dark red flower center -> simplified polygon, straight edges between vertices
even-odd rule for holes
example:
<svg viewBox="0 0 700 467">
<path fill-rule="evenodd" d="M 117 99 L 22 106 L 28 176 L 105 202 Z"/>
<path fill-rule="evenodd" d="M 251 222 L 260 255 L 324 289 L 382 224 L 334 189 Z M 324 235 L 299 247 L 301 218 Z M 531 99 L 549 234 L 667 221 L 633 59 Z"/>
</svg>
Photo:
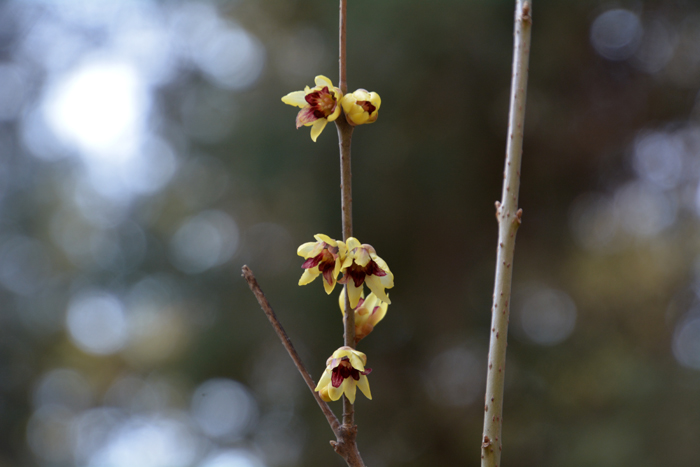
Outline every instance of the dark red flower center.
<svg viewBox="0 0 700 467">
<path fill-rule="evenodd" d="M 368 101 L 356 101 L 356 104 L 363 108 L 363 110 L 364 110 L 370 114 L 376 110 L 376 107 Z"/>
<path fill-rule="evenodd" d="M 337 102 L 335 95 L 329 91 L 327 86 L 319 90 L 310 93 L 305 96 L 305 100 L 309 105 L 302 108 L 299 112 L 296 119 L 296 127 L 298 128 L 304 125 L 313 123 L 317 120 L 329 117 L 336 110 Z"/>
<path fill-rule="evenodd" d="M 332 114 L 336 106 L 336 100 L 334 95 L 329 90 L 327 86 L 320 90 L 310 93 L 305 96 L 306 101 L 308 102 L 314 114 L 317 119 L 325 118 Z"/>
<path fill-rule="evenodd" d="M 344 357 L 339 365 L 332 370 L 331 380 L 333 387 L 338 388 L 346 378 L 351 377 L 356 381 L 360 380 L 360 375 L 367 375 L 371 373 L 372 369 L 368 368 L 361 372 L 353 367 L 350 363 L 348 358 Z"/>
<path fill-rule="evenodd" d="M 348 283 L 347 282 L 350 277 L 358 289 L 364 282 L 366 276 L 371 275 L 380 276 L 378 277 L 386 276 L 386 272 L 380 268 L 375 261 L 371 260 L 367 265 L 363 267 L 354 262 L 353 262 L 351 266 L 346 269 L 344 277 L 337 281 L 342 284 Z"/>
<path fill-rule="evenodd" d="M 308 259 L 302 264 L 302 268 L 309 269 L 318 266 L 319 270 L 328 284 L 333 284 L 333 273 L 338 255 L 339 247 L 334 247 L 325 243 L 324 244 L 323 250 L 317 255 Z"/>
</svg>

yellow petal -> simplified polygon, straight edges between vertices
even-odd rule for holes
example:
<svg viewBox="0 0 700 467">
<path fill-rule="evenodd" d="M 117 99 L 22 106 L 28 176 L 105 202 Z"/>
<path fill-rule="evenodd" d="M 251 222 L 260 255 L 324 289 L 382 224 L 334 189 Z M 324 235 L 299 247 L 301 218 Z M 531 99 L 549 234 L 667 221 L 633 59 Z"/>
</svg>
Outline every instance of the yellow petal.
<svg viewBox="0 0 700 467">
<path fill-rule="evenodd" d="M 341 109 L 341 105 L 336 105 L 336 106 L 332 114 L 327 117 L 327 120 L 330 122 L 335 121 L 338 117 L 340 115 Z"/>
<path fill-rule="evenodd" d="M 350 362 L 350 363 L 353 367 L 354 368 L 360 371 L 364 371 L 364 364 L 362 359 L 360 355 L 364 356 L 365 355 L 360 352 L 356 351 L 353 351 L 349 353 L 348 358 Z M 366 360 L 366 355 L 365 358 Z"/>
<path fill-rule="evenodd" d="M 336 284 L 336 277 L 334 276 L 331 284 L 328 283 L 325 279 L 325 277 L 321 276 L 323 277 L 322 281 L 324 286 L 324 288 L 327 294 L 330 295 L 334 289 L 334 288 Z"/>
<path fill-rule="evenodd" d="M 367 123 L 369 119 L 369 115 L 368 113 L 363 111 L 362 113 L 353 114 L 349 115 L 349 117 L 355 125 L 359 125 Z"/>
<path fill-rule="evenodd" d="M 330 369 L 326 368 L 315 389 L 315 391 L 319 391 L 322 387 L 327 386 L 331 381 L 332 372 Z"/>
<path fill-rule="evenodd" d="M 365 308 L 371 313 L 374 308 L 382 303 L 373 292 L 368 295 L 363 304 L 363 308 Z"/>
<path fill-rule="evenodd" d="M 324 118 L 322 118 L 315 121 L 311 129 L 311 139 L 315 142 L 325 127 L 328 121 Z"/>
<path fill-rule="evenodd" d="M 368 399 L 372 400 L 372 398 L 369 385 L 367 376 L 365 375 L 360 375 L 360 379 L 356 382 L 356 385 L 361 391 Z"/>
<path fill-rule="evenodd" d="M 388 308 L 388 304 L 386 303 L 382 303 L 377 311 L 371 315 L 368 321 L 373 327 L 384 318 L 387 312 Z"/>
<path fill-rule="evenodd" d="M 349 251 L 350 251 L 362 245 L 361 244 L 355 237 L 349 237 L 346 242 L 347 247 Z"/>
<path fill-rule="evenodd" d="M 305 99 L 306 91 L 296 91 L 288 94 L 282 97 L 282 101 L 286 104 L 294 106 L 303 107 L 309 105 Z"/>
<path fill-rule="evenodd" d="M 332 401 L 336 401 L 336 400 L 340 399 L 343 393 L 344 385 L 342 384 L 337 388 L 333 387 L 333 385 L 329 383 L 328 388 L 328 394 Z"/>
<path fill-rule="evenodd" d="M 328 86 L 329 90 L 333 89 L 333 85 L 330 79 L 322 75 L 319 75 L 315 77 L 315 84 L 320 87 L 323 87 Z"/>
<path fill-rule="evenodd" d="M 350 302 L 350 306 L 353 310 L 357 305 L 362 294 L 362 288 L 363 290 L 362 284 L 360 287 L 356 287 L 351 277 L 346 284 L 347 290 L 348 295 L 349 293 Z"/>
<path fill-rule="evenodd" d="M 344 242 L 340 241 L 338 241 L 339 255 L 340 260 L 343 261 L 347 255 L 347 251 L 348 251 L 347 247 Z"/>
<path fill-rule="evenodd" d="M 369 252 L 364 248 L 358 248 L 355 254 L 355 263 L 363 267 L 367 266 L 367 265 L 371 260 L 371 258 Z"/>
<path fill-rule="evenodd" d="M 391 302 L 385 292 L 385 288 L 382 284 L 379 277 L 374 275 L 369 275 L 365 277 L 365 282 L 372 292 L 376 295 L 378 299 L 386 303 L 390 304 Z"/>
<path fill-rule="evenodd" d="M 370 93 L 363 89 L 357 89 L 353 94 L 357 101 L 369 101 L 370 99 Z"/>
<path fill-rule="evenodd" d="M 331 357 L 334 359 L 341 360 L 342 358 L 347 357 L 351 354 L 352 348 L 345 346 L 343 346 L 335 350 Z M 334 368 L 338 365 L 330 365 Z"/>
<path fill-rule="evenodd" d="M 349 113 L 354 106 L 356 101 L 353 95 L 352 94 L 348 94 L 344 96 L 343 96 L 340 102 L 341 105 L 346 114 Z"/>
<path fill-rule="evenodd" d="M 384 276 L 379 277 L 379 280 L 383 287 L 387 288 L 389 289 L 394 287 L 394 278 L 393 274 L 389 271 L 385 271 L 387 274 Z"/>
<path fill-rule="evenodd" d="M 318 268 L 319 267 L 313 267 L 315 268 L 306 269 L 302 275 L 299 281 L 299 286 L 305 285 L 313 281 L 320 274 Z"/>
<path fill-rule="evenodd" d="M 376 110 L 377 110 L 377 112 L 381 105 L 381 99 L 379 95 L 375 92 L 371 92 L 370 94 L 370 98 L 369 100 L 371 104 L 375 106 Z"/>
<path fill-rule="evenodd" d="M 335 240 L 324 234 L 317 234 L 313 236 L 319 241 L 325 242 L 326 243 L 332 246 L 337 246 L 337 242 Z"/>
<path fill-rule="evenodd" d="M 305 258 L 309 258 L 316 245 L 316 242 L 307 242 L 298 247 L 297 254 Z"/>
<path fill-rule="evenodd" d="M 348 254 L 345 258 L 341 266 L 341 269 L 345 269 L 351 266 L 353 261 L 353 256 L 352 254 Z"/>
<path fill-rule="evenodd" d="M 341 388 L 343 388 L 343 391 L 350 402 L 350 403 L 354 404 L 356 393 L 356 383 L 352 376 L 344 379 L 343 383 L 341 384 Z"/>
</svg>

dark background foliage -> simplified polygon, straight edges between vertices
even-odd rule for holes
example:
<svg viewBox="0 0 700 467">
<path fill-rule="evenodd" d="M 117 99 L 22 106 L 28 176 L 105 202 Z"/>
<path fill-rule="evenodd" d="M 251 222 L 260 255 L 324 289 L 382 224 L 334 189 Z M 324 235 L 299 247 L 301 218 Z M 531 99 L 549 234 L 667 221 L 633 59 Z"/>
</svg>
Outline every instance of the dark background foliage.
<svg viewBox="0 0 700 467">
<path fill-rule="evenodd" d="M 306 128 L 294 131 L 295 110 L 281 103 L 280 96 L 311 84 L 318 73 L 337 81 L 337 1 L 242 0 L 227 2 L 3 2 L 0 11 L 0 466 L 172 466 L 233 467 L 342 465 L 327 443 L 332 434 L 239 274 L 243 263 L 251 267 L 314 377 L 319 378 L 326 358 L 343 342 L 337 295 L 326 296 L 319 281 L 298 288 L 301 261 L 294 250 L 317 233 L 341 236 L 337 137 L 331 124 L 313 144 Z M 695 466 L 700 455 L 700 311 L 699 303 L 700 132 L 697 96 L 700 79 L 700 4 L 692 1 L 540 1 L 535 3 L 521 197 L 524 222 L 518 234 L 506 383 L 503 463 L 510 466 Z M 379 122 L 356 129 L 353 142 L 355 237 L 374 246 L 396 276 L 387 318 L 359 346 L 369 356 L 373 401 L 358 397 L 359 446 L 370 467 L 478 465 L 497 229 L 493 209 L 501 190 L 512 54 L 513 1 L 353 0 L 348 5 L 348 84 L 381 93 Z"/>
</svg>

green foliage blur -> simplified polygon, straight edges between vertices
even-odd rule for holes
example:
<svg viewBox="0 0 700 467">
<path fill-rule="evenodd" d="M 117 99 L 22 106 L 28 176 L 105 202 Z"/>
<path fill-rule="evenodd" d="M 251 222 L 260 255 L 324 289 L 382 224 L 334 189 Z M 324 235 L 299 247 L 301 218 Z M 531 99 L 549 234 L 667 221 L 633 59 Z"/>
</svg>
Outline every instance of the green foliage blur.
<svg viewBox="0 0 700 467">
<path fill-rule="evenodd" d="M 319 73 L 337 83 L 338 2 L 315 0 L 240 0 L 229 2 L 4 2 L 0 11 L 0 466 L 287 467 L 344 465 L 328 444 L 333 434 L 240 275 L 241 265 L 250 266 L 314 378 L 320 377 L 327 357 L 342 344 L 342 323 L 336 293 L 327 297 L 319 280 L 298 288 L 302 260 L 295 249 L 318 233 L 341 237 L 338 145 L 333 124 L 313 144 L 308 128 L 294 129 L 295 110 L 279 98 L 310 84 Z M 535 1 L 520 202 L 524 214 L 516 245 L 504 408 L 503 463 L 511 467 L 610 467 L 695 466 L 700 455 L 700 245 L 698 233 L 700 210 L 700 3 L 685 1 L 559 2 Z M 360 449 L 369 467 L 479 465 L 497 229 L 494 204 L 501 194 L 512 56 L 513 2 L 503 1 L 348 1 L 348 87 L 378 92 L 383 100 L 377 123 L 356 128 L 352 142 L 354 235 L 374 247 L 396 275 L 388 315 L 357 348 L 367 354 L 373 401 L 358 396 L 356 407 Z"/>
</svg>

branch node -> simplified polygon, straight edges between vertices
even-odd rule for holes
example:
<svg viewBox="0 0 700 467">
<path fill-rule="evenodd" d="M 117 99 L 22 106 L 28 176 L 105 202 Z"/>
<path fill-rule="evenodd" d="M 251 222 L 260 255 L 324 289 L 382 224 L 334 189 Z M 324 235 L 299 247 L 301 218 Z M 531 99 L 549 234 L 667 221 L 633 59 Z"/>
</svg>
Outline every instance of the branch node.
<svg viewBox="0 0 700 467">
<path fill-rule="evenodd" d="M 521 21 L 531 24 L 532 20 L 530 13 L 530 3 L 527 1 L 525 1 L 522 8 L 521 17 Z"/>
<path fill-rule="evenodd" d="M 518 210 L 516 213 L 516 217 L 515 221 L 516 221 L 518 225 L 522 224 L 522 216 L 523 212 L 522 209 L 518 209 Z"/>
</svg>

